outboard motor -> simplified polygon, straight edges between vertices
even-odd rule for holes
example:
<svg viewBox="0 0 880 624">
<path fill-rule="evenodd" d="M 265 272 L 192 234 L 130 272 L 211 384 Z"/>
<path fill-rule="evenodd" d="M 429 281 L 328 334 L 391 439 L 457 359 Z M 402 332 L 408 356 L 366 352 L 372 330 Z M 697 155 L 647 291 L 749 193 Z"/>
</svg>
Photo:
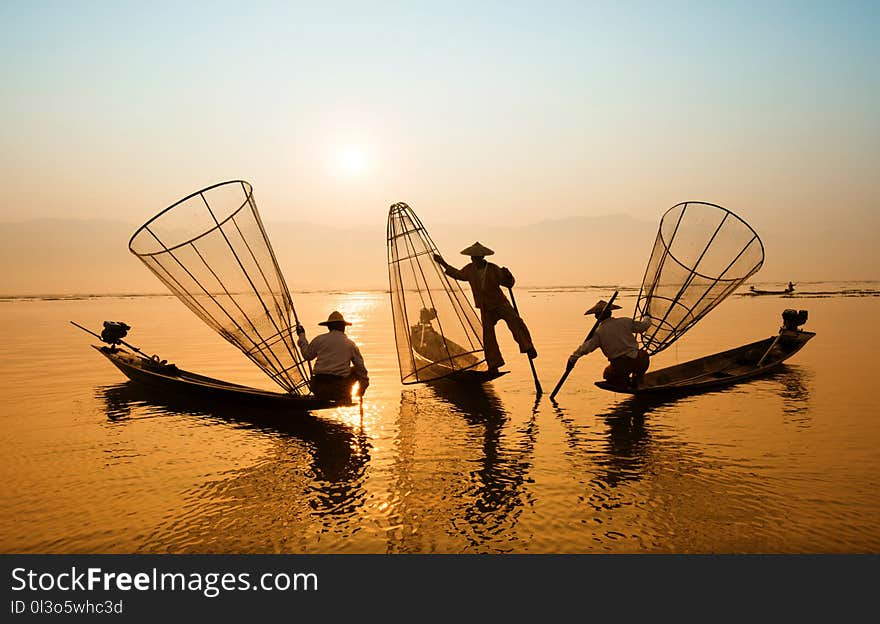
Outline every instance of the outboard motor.
<svg viewBox="0 0 880 624">
<path fill-rule="evenodd" d="M 101 333 L 101 339 L 108 344 L 115 345 L 120 343 L 126 336 L 131 327 L 124 322 L 112 321 L 104 321 L 103 326 L 104 328 Z"/>
<path fill-rule="evenodd" d="M 790 331 L 799 331 L 800 326 L 806 323 L 808 316 L 807 310 L 801 310 L 787 309 L 782 312 L 783 325 L 783 329 Z"/>
</svg>

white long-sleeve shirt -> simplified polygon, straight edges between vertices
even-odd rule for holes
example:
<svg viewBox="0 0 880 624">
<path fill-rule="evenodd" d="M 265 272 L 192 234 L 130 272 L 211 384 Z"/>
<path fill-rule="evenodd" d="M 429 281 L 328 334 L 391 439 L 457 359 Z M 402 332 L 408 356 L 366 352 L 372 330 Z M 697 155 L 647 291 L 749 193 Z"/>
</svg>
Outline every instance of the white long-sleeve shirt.
<svg viewBox="0 0 880 624">
<path fill-rule="evenodd" d="M 634 334 L 644 333 L 651 325 L 650 318 L 643 321 L 636 321 L 627 317 L 611 317 L 601 322 L 591 338 L 583 343 L 573 352 L 573 356 L 580 357 L 589 353 L 597 348 L 601 348 L 602 352 L 609 360 L 624 356 L 632 358 L 637 357 L 639 348 Z"/>
<path fill-rule="evenodd" d="M 368 374 L 363 358 L 357 345 L 341 331 L 333 330 L 317 336 L 310 342 L 304 333 L 299 335 L 297 340 L 299 348 L 306 360 L 318 359 L 313 369 L 313 374 L 328 374 L 342 377 L 350 375 L 352 365 L 358 378 L 364 380 L 368 380 Z"/>
</svg>

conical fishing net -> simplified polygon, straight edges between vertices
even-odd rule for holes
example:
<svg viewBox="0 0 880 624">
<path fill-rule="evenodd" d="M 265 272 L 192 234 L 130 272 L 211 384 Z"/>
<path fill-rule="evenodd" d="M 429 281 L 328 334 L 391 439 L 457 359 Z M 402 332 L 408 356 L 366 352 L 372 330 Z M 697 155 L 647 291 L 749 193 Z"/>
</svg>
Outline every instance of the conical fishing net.
<svg viewBox="0 0 880 624">
<path fill-rule="evenodd" d="M 286 390 L 295 394 L 307 394 L 310 370 L 297 349 L 293 328 L 297 320 L 291 297 L 259 215 L 250 183 L 242 181 L 229 181 L 203 189 L 181 200 L 161 212 L 136 231 L 129 243 L 130 250 L 185 304 L 220 335 L 238 348 L 273 380 Z"/>
<path fill-rule="evenodd" d="M 636 307 L 635 318 L 650 317 L 653 326 L 641 337 L 642 347 L 650 354 L 658 353 L 673 343 L 759 269 L 764 261 L 763 245 L 755 231 L 742 219 L 723 207 L 703 202 L 683 202 L 669 209 L 662 217 L 652 253 L 647 266 Z"/>
<path fill-rule="evenodd" d="M 405 384 L 434 380 L 462 370 L 486 370 L 482 341 L 482 325 L 459 283 L 447 276 L 432 257 L 439 252 L 411 207 L 404 203 L 397 203 L 390 207 L 387 230 L 388 264 L 392 309 L 401 380 Z"/>
</svg>

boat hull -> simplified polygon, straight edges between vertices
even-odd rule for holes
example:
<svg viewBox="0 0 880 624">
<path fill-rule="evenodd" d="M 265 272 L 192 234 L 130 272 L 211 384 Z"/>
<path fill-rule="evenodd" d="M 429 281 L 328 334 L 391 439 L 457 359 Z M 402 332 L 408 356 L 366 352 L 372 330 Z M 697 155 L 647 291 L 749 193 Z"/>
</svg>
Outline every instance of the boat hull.
<svg viewBox="0 0 880 624">
<path fill-rule="evenodd" d="M 92 346 L 103 355 L 127 377 L 134 382 L 170 397 L 198 398 L 243 404 L 270 406 L 299 411 L 305 411 L 339 406 L 345 404 L 319 399 L 313 396 L 302 396 L 269 391 L 236 384 L 189 372 L 172 365 L 161 365 L 117 348 Z"/>
<path fill-rule="evenodd" d="M 476 361 L 471 367 L 454 369 L 444 363 L 432 361 L 414 352 L 414 360 L 416 364 L 417 378 L 401 382 L 405 385 L 424 383 L 446 379 L 465 384 L 483 384 L 494 380 L 510 372 L 498 370 L 491 371 L 486 369 L 484 360 Z"/>
<path fill-rule="evenodd" d="M 794 290 L 764 290 L 751 288 L 747 294 L 756 295 L 789 295 L 793 294 Z"/>
<path fill-rule="evenodd" d="M 784 330 L 778 335 L 726 351 L 648 373 L 638 388 L 624 387 L 598 380 L 595 385 L 603 389 L 615 392 L 638 395 L 688 393 L 694 393 L 735 384 L 768 374 L 796 353 L 811 339 L 815 336 L 815 332 Z"/>
<path fill-rule="evenodd" d="M 464 383 L 481 384 L 491 381 L 511 372 L 509 371 L 460 370 L 449 374 L 446 378 L 455 381 Z"/>
</svg>

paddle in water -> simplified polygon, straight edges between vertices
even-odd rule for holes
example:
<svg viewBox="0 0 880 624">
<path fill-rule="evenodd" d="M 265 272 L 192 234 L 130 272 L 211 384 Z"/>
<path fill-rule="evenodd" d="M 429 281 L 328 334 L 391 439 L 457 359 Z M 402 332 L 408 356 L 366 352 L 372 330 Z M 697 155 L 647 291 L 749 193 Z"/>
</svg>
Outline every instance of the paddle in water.
<svg viewBox="0 0 880 624">
<path fill-rule="evenodd" d="M 618 294 L 616 290 L 604 307 L 584 341 L 585 342 L 591 339 L 603 318 L 606 311 L 609 310 L 615 299 Z M 551 393 L 550 396 L 551 401 L 553 400 L 574 367 L 574 364 L 567 364 L 566 369 L 562 376 Z"/>
<path fill-rule="evenodd" d="M 529 357 L 529 362 L 535 385 L 537 396 L 540 397 L 543 393 L 542 387 L 538 378 L 532 357 Z M 519 314 L 512 288 L 508 287 L 509 292 L 514 310 L 519 317 Z"/>
</svg>

